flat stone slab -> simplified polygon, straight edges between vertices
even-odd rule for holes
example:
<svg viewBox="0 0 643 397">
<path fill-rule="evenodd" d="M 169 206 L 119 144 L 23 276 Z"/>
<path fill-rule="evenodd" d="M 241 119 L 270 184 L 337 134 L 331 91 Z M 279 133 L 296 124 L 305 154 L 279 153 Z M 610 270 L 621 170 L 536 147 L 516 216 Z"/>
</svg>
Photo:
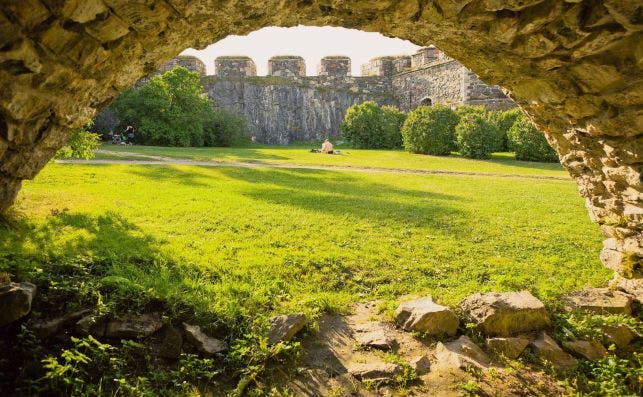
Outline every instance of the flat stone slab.
<svg viewBox="0 0 643 397">
<path fill-rule="evenodd" d="M 501 354 L 510 359 L 514 359 L 518 358 L 530 343 L 531 339 L 526 337 L 496 337 L 487 339 L 486 342 L 489 349 L 497 353 Z"/>
<path fill-rule="evenodd" d="M 608 355 L 607 351 L 600 343 L 593 341 L 577 340 L 579 341 L 567 341 L 563 343 L 563 348 L 572 354 L 578 357 L 593 361 L 601 359 Z"/>
<path fill-rule="evenodd" d="M 91 312 L 91 310 L 85 309 L 70 313 L 69 313 L 57 318 L 46 320 L 41 320 L 33 323 L 32 328 L 34 332 L 37 336 L 41 338 L 45 338 L 50 336 L 58 332 L 65 324 L 78 321 L 81 318 Z"/>
<path fill-rule="evenodd" d="M 643 304 L 643 278 L 632 279 L 620 278 L 617 285 L 619 289 L 628 294 L 632 296 L 632 298 L 638 302 Z"/>
<path fill-rule="evenodd" d="M 12 283 L 0 287 L 0 327 L 11 323 L 27 315 L 31 310 L 31 304 L 36 292 L 36 286 L 30 282 Z"/>
<path fill-rule="evenodd" d="M 398 364 L 383 362 L 373 362 L 371 363 L 350 363 L 347 369 L 348 373 L 357 379 L 364 381 L 386 382 L 395 380 L 393 379 L 402 372 L 403 368 Z"/>
<path fill-rule="evenodd" d="M 424 298 L 403 302 L 397 309 L 395 313 L 395 320 L 404 330 L 421 332 L 430 335 L 445 335 L 452 336 L 456 334 L 459 323 L 458 317 L 447 307 L 438 304 L 433 301 L 431 297 Z"/>
<path fill-rule="evenodd" d="M 160 313 L 148 313 L 150 314 L 136 315 L 127 315 L 120 319 L 110 321 L 106 324 L 105 329 L 104 336 L 112 338 L 125 338 L 123 339 L 133 338 L 146 337 L 151 335 L 162 328 L 163 324 Z"/>
<path fill-rule="evenodd" d="M 556 341 L 543 331 L 530 345 L 535 355 L 541 359 L 549 362 L 558 367 L 567 369 L 573 367 L 577 364 L 577 360 L 560 348 Z"/>
<path fill-rule="evenodd" d="M 388 350 L 392 348 L 396 342 L 395 338 L 390 335 L 385 324 L 377 322 L 365 324 L 355 329 L 354 337 L 359 344 L 366 347 L 371 347 L 384 350 Z"/>
<path fill-rule="evenodd" d="M 580 291 L 576 291 L 562 297 L 565 310 L 569 311 L 576 310 L 581 310 L 588 311 L 599 314 L 609 313 L 614 314 L 631 314 L 632 297 L 630 295 L 620 291 L 611 290 L 608 288 L 588 288 Z"/>
<path fill-rule="evenodd" d="M 462 369 L 471 366 L 477 367 L 481 369 L 487 368 L 491 362 L 489 358 L 471 339 L 464 335 L 454 341 L 445 343 L 439 342 L 437 343 L 434 355 L 436 368 L 458 368 Z"/>
<path fill-rule="evenodd" d="M 227 344 L 223 341 L 209 336 L 201 330 L 200 326 L 183 323 L 184 328 L 187 340 L 196 347 L 199 352 L 209 356 L 226 351 L 228 348 Z"/>
<path fill-rule="evenodd" d="M 270 319 L 270 328 L 267 336 L 269 344 L 275 344 L 284 341 L 289 341 L 307 324 L 307 317 L 302 313 L 292 314 L 275 316 Z"/>
<path fill-rule="evenodd" d="M 488 336 L 510 336 L 542 329 L 550 325 L 550 319 L 543 303 L 526 290 L 521 292 L 495 293 L 476 293 L 464 299 L 460 305 L 467 319 L 475 324 L 477 329 Z"/>
</svg>

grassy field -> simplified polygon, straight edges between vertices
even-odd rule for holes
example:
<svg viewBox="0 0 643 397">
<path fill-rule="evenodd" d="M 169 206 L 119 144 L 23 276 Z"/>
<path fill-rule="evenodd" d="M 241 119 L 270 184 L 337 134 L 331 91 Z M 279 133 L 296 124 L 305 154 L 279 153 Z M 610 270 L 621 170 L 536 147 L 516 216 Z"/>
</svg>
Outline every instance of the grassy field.
<svg viewBox="0 0 643 397">
<path fill-rule="evenodd" d="M 18 266 L 44 269 L 65 262 L 102 263 L 105 280 L 129 291 L 144 293 L 179 303 L 189 303 L 197 312 L 220 319 L 224 324 L 236 324 L 280 312 L 303 311 L 312 314 L 346 309 L 351 302 L 383 298 L 391 306 L 401 296 L 432 294 L 438 302 L 454 305 L 471 292 L 528 289 L 547 301 L 572 289 L 603 283 L 611 277 L 596 257 L 602 240 L 598 227 L 590 222 L 573 181 L 457 176 L 434 176 L 316 170 L 253 169 L 226 167 L 49 164 L 34 181 L 26 182 L 16 206 L 18 228 L 4 230 L 0 235 L 0 271 Z"/>
<path fill-rule="evenodd" d="M 316 145 L 302 146 L 287 146 L 281 147 L 256 145 L 248 148 L 178 148 L 139 146 L 128 146 L 104 144 L 100 149 L 122 152 L 123 156 L 99 153 L 96 158 L 101 159 L 125 158 L 134 159 L 135 157 L 128 157 L 127 153 L 152 156 L 161 156 L 178 159 L 186 159 L 202 161 L 231 162 L 247 162 L 269 164 L 314 165 L 393 168 L 417 170 L 435 170 L 546 176 L 569 177 L 567 172 L 558 164 L 517 161 L 512 153 L 495 153 L 490 160 L 472 160 L 463 158 L 455 154 L 450 156 L 434 156 L 411 154 L 401 150 L 359 150 L 340 147 L 341 155 L 326 155 L 310 153 L 309 148 Z"/>
</svg>

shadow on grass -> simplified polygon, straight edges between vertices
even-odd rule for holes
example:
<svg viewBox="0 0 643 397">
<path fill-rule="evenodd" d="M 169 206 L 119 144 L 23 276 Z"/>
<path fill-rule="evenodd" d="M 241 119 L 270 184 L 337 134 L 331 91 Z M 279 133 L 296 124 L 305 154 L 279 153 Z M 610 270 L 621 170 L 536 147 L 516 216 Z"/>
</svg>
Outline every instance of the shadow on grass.
<svg viewBox="0 0 643 397">
<path fill-rule="evenodd" d="M 284 206 L 293 206 L 334 217 L 354 217 L 375 222 L 389 220 L 419 227 L 427 225 L 447 231 L 451 230 L 452 220 L 463 215 L 456 205 L 460 198 L 447 194 L 407 189 L 395 188 L 386 184 L 370 182 L 363 178 L 356 177 L 346 172 L 315 170 L 254 169 L 250 168 L 244 169 L 223 167 L 219 170 L 228 177 L 251 183 L 241 194 L 253 199 Z"/>
</svg>

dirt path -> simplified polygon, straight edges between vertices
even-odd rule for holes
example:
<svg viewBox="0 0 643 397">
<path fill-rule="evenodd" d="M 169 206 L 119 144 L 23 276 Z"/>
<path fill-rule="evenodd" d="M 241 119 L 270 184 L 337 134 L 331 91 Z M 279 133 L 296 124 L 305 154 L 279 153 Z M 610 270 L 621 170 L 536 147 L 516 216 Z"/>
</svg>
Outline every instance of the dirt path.
<svg viewBox="0 0 643 397">
<path fill-rule="evenodd" d="M 122 159 L 103 159 L 81 160 L 76 159 L 56 160 L 58 164 L 104 164 L 137 165 L 186 165 L 212 167 L 270 168 L 287 169 L 321 170 L 366 172 L 371 173 L 389 173 L 423 175 L 450 175 L 463 176 L 515 178 L 547 180 L 561 180 L 570 181 L 569 177 L 514 174 L 440 170 L 417 170 L 411 169 L 353 166 L 317 165 L 288 164 L 264 162 L 215 161 L 201 161 L 185 159 L 179 159 L 159 156 L 145 155 L 133 153 L 99 150 L 98 153 L 106 154 L 123 157 L 138 157 L 142 160 Z"/>
</svg>

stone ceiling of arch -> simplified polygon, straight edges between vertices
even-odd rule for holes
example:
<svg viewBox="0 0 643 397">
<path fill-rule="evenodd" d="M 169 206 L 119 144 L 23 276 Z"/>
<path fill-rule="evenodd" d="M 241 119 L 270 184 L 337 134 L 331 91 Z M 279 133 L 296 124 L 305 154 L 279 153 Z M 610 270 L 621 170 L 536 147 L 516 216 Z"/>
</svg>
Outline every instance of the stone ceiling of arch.
<svg viewBox="0 0 643 397">
<path fill-rule="evenodd" d="M 641 181 L 643 142 L 643 39 L 643 1 L 639 0 L 289 0 L 141 0 L 137 1 L 115 0 L 34 0 L 0 1 L 0 209 L 12 203 L 22 179 L 33 178 L 65 140 L 71 128 L 77 127 L 132 83 L 187 47 L 203 47 L 230 34 L 245 34 L 265 26 L 330 25 L 376 31 L 424 45 L 433 43 L 491 83 L 502 85 L 545 132 L 587 200 L 591 218 L 601 224 L 606 234 L 613 237 L 612 258 L 623 253 L 640 259 L 643 210 Z"/>
</svg>

